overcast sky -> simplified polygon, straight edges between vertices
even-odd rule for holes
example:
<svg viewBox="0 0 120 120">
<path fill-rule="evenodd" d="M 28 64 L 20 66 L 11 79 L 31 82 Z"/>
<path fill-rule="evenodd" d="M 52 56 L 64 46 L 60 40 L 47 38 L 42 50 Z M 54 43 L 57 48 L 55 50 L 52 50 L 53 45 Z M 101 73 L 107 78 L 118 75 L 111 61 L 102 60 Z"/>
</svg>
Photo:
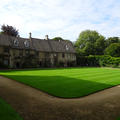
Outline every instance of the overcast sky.
<svg viewBox="0 0 120 120">
<path fill-rule="evenodd" d="M 23 37 L 28 37 L 28 33 L 32 31 L 32 37 L 39 38 L 44 38 L 44 36 L 48 34 L 50 38 L 52 38 L 56 36 L 60 36 L 64 38 L 69 40 L 74 41 L 76 40 L 80 32 L 87 29 L 96 30 L 100 33 L 106 37 L 113 36 L 120 36 L 120 0 L 0 0 L 0 25 L 5 24 L 11 25 L 19 29 L 20 36 Z"/>
</svg>

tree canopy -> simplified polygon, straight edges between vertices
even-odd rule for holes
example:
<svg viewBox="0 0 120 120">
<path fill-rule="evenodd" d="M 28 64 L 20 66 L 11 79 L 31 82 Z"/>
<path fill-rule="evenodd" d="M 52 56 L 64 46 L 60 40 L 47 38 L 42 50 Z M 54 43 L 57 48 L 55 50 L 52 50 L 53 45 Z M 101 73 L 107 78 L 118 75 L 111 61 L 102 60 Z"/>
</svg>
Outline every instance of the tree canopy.
<svg viewBox="0 0 120 120">
<path fill-rule="evenodd" d="M 51 40 L 54 40 L 59 41 L 60 40 L 69 41 L 71 40 L 64 39 L 61 37 L 55 37 Z"/>
<path fill-rule="evenodd" d="M 105 55 L 109 55 L 113 57 L 120 57 L 120 43 L 113 43 L 105 49 Z"/>
<path fill-rule="evenodd" d="M 119 37 L 108 37 L 110 38 L 106 39 L 106 42 L 107 46 L 111 45 L 113 43 L 120 43 L 120 41 Z"/>
<path fill-rule="evenodd" d="M 18 30 L 12 26 L 6 25 L 2 25 L 1 29 L 1 31 L 2 29 L 1 34 L 4 34 L 12 36 L 17 37 L 19 34 Z"/>
<path fill-rule="evenodd" d="M 64 39 L 60 37 L 54 37 L 53 40 L 59 40 L 57 41 L 62 40 Z"/>
<path fill-rule="evenodd" d="M 80 52 L 85 55 L 92 55 L 101 54 L 99 55 L 103 54 L 103 52 L 105 48 L 106 44 L 105 46 L 106 42 L 105 44 L 105 37 L 101 35 L 96 31 L 92 30 L 86 30 L 82 32 L 81 32 L 76 42 L 75 41 L 75 46 L 77 51 Z M 80 53 L 78 53 L 80 54 L 82 54 Z"/>
</svg>

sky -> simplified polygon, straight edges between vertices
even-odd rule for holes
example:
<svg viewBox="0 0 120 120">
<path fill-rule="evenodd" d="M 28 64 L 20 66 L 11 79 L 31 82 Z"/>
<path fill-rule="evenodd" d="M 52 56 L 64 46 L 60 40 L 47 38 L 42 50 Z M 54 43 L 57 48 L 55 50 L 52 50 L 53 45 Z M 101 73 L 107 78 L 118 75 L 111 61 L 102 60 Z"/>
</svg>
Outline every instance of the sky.
<svg viewBox="0 0 120 120">
<path fill-rule="evenodd" d="M 120 37 L 120 0 L 0 0 L 0 26 L 4 24 L 7 25 L 7 24 L 17 28 L 19 31 L 21 37 L 28 38 L 30 32 L 32 33 L 32 37 L 35 38 L 41 38 L 41 39 L 45 37 L 45 35 L 49 35 L 49 38 L 58 37 L 58 36 L 75 42 L 81 32 L 86 29 L 95 30 L 106 37 L 111 37 L 116 36 Z"/>
</svg>

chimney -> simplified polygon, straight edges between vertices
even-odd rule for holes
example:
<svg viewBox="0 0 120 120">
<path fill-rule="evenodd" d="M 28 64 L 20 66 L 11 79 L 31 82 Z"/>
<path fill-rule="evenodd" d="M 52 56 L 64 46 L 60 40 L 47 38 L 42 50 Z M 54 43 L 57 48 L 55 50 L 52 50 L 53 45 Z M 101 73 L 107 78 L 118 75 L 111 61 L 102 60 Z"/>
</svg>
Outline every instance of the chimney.
<svg viewBox="0 0 120 120">
<path fill-rule="evenodd" d="M 18 38 L 20 38 L 20 35 L 17 35 Z"/>
<path fill-rule="evenodd" d="M 45 40 L 49 40 L 49 36 L 47 35 L 45 35 Z"/>
<path fill-rule="evenodd" d="M 30 41 L 32 37 L 32 33 L 30 31 L 29 36 Z"/>
</svg>

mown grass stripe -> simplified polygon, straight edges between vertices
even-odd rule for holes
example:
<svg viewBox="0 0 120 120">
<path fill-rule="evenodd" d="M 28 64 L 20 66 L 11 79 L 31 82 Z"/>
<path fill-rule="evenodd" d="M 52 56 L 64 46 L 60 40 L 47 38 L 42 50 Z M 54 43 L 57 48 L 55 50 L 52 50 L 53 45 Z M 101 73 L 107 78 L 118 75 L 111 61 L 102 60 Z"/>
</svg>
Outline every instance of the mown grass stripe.
<svg viewBox="0 0 120 120">
<path fill-rule="evenodd" d="M 49 94 L 60 97 L 67 98 L 79 97 L 87 95 L 95 92 L 101 90 L 114 86 L 120 84 L 120 69 L 116 69 L 100 68 L 69 68 L 67 69 L 50 69 L 36 70 L 10 71 L 0 72 L 0 74 L 7 76 L 7 77 L 18 81 L 31 86 L 48 93 Z"/>
</svg>

